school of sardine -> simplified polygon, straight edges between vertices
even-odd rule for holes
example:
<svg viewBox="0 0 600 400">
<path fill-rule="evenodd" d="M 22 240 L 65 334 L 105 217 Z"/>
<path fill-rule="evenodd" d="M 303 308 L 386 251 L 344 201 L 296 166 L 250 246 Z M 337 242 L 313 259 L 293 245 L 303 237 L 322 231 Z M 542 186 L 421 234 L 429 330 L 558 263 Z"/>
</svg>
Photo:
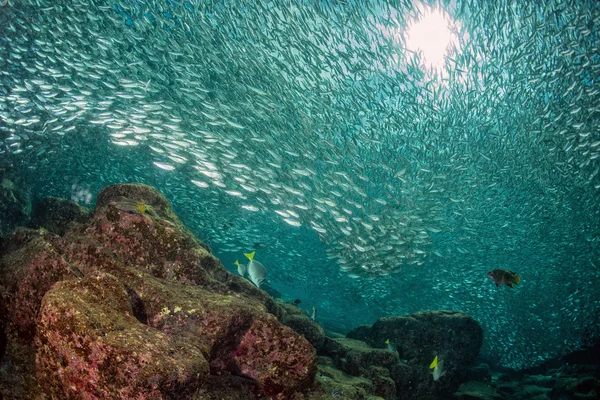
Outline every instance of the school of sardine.
<svg viewBox="0 0 600 400">
<path fill-rule="evenodd" d="M 454 38 L 441 71 L 423 65 L 423 55 L 406 49 L 406 27 L 423 16 L 429 7 L 411 2 L 358 1 L 312 2 L 298 0 L 262 2 L 190 1 L 11 0 L 0 6 L 0 162 L 26 171 L 39 192 L 87 200 L 106 184 L 135 180 L 154 185 L 168 196 L 183 221 L 209 244 L 232 272 L 245 252 L 255 251 L 268 272 L 267 283 L 306 294 L 302 304 L 315 305 L 323 324 L 342 330 L 381 316 L 434 308 L 458 309 L 473 314 L 487 331 L 484 352 L 509 367 L 529 366 L 557 354 L 559 348 L 577 349 L 593 323 L 592 335 L 598 335 L 600 300 L 600 6 L 595 1 L 489 2 L 451 0 L 428 4 L 447 13 Z M 511 292 L 497 289 L 484 274 L 493 269 L 517 270 L 523 282 Z"/>
</svg>

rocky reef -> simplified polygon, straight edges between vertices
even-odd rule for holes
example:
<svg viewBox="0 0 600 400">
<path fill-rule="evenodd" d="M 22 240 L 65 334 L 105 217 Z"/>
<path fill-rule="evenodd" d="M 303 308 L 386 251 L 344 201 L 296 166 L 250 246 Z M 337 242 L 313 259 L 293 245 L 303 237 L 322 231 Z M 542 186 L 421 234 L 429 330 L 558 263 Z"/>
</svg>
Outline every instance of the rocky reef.
<svg viewBox="0 0 600 400">
<path fill-rule="evenodd" d="M 206 245 L 193 236 L 173 212 L 167 199 L 153 188 L 140 184 L 111 185 L 100 192 L 93 212 L 68 201 L 48 198 L 37 206 L 28 228 L 17 228 L 1 243 L 0 272 L 0 392 L 4 399 L 294 399 L 447 399 L 467 378 L 469 365 L 480 349 L 482 333 L 478 323 L 465 314 L 446 311 L 423 312 L 403 317 L 382 318 L 371 327 L 358 327 L 346 337 L 325 334 L 321 326 L 296 306 L 273 298 L 243 278 L 227 271 Z M 444 374 L 434 381 L 429 366 L 435 355 L 445 362 Z"/>
<path fill-rule="evenodd" d="M 590 400 L 600 398 L 600 342 L 587 349 L 575 352 L 549 360 L 536 367 L 520 371 L 491 368 L 485 363 L 478 364 L 470 369 L 467 382 L 463 384 L 453 397 L 458 400 Z"/>
</svg>

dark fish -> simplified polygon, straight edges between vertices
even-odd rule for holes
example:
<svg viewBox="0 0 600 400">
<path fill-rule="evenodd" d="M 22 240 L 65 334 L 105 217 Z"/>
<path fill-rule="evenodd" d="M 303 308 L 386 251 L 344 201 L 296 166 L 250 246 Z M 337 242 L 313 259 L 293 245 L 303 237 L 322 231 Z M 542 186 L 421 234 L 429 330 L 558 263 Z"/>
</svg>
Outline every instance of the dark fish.
<svg viewBox="0 0 600 400">
<path fill-rule="evenodd" d="M 497 287 L 503 284 L 507 285 L 508 287 L 513 288 L 513 285 L 519 285 L 521 277 L 516 273 L 512 271 L 501 269 L 495 269 L 495 270 L 488 272 L 487 276 L 495 282 Z"/>
<path fill-rule="evenodd" d="M 293 302 L 294 305 L 297 305 L 301 303 L 301 300 L 299 299 L 295 299 Z"/>
</svg>

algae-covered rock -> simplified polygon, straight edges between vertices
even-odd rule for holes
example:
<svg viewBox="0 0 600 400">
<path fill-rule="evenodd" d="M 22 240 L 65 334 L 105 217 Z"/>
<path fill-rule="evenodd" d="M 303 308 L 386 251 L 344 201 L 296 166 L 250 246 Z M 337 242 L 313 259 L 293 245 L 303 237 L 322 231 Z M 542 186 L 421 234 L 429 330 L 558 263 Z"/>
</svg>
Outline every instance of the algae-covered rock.
<svg viewBox="0 0 600 400">
<path fill-rule="evenodd" d="M 268 398 L 279 399 L 290 398 L 311 387 L 316 371 L 314 349 L 307 340 L 276 320 L 285 313 L 271 297 L 245 280 L 228 273 L 209 248 L 191 234 L 172 211 L 165 197 L 149 186 L 134 184 L 110 186 L 100 193 L 93 217 L 75 224 L 60 224 L 60 236 L 43 229 L 16 229 L 2 244 L 3 253 L 0 259 L 0 324 L 6 334 L 6 351 L 0 366 L 11 373 L 12 381 L 0 379 L 0 393 L 23 393 L 23 398 L 58 398 L 150 398 L 155 399 Z M 34 355 L 37 362 L 37 372 L 33 364 Z"/>
<path fill-rule="evenodd" d="M 383 400 L 383 398 L 371 394 L 374 388 L 372 383 L 369 379 L 348 375 L 332 366 L 332 360 L 326 357 L 318 357 L 318 371 L 314 387 L 309 391 L 305 392 L 305 400 L 312 400 L 342 399 L 355 400 Z"/>
<path fill-rule="evenodd" d="M 46 293 L 56 282 L 77 277 L 81 274 L 74 268 L 61 256 L 60 251 L 51 243 L 52 237 L 43 231 L 20 229 L 15 231 L 7 238 L 9 242 L 13 240 L 23 246 L 7 253 L 0 261 L 0 283 L 5 292 L 6 323 L 10 321 L 11 327 L 18 335 L 20 339 L 31 343 L 36 333 L 36 326 L 38 322 L 38 315 L 42 299 Z"/>
<path fill-rule="evenodd" d="M 482 363 L 477 365 L 473 366 L 468 370 L 466 379 L 469 380 L 483 382 L 491 382 L 491 373 L 489 365 L 484 363 Z"/>
<path fill-rule="evenodd" d="M 56 398 L 147 398 L 188 397 L 196 391 L 209 372 L 209 366 L 200 346 L 184 336 L 169 335 L 140 323 L 133 315 L 127 292 L 123 284 L 112 275 L 102 273 L 97 275 L 89 275 L 83 279 L 57 283 L 44 297 L 40 314 L 36 342 L 37 352 L 36 357 L 37 377 L 46 394 Z"/>
<path fill-rule="evenodd" d="M 369 393 L 388 399 L 394 399 L 401 396 L 404 390 L 411 390 L 406 387 L 412 385 L 413 373 L 407 365 L 399 360 L 397 353 L 384 349 L 371 347 L 367 343 L 357 340 L 345 338 L 338 338 L 334 339 L 326 337 L 320 353 L 331 358 L 334 366 L 349 375 L 367 378 L 371 384 Z"/>
<path fill-rule="evenodd" d="M 317 351 L 320 351 L 325 339 L 325 333 L 322 327 L 315 321 L 308 317 L 308 315 L 301 309 L 296 306 L 296 305 L 279 301 L 278 304 L 284 311 L 282 315 L 279 319 L 283 324 L 291 328 L 296 332 L 306 338 Z"/>
<path fill-rule="evenodd" d="M 397 357 L 404 362 L 397 365 L 405 365 L 400 374 L 390 370 L 390 374 L 396 383 L 397 397 L 409 399 L 438 399 L 443 393 L 454 393 L 465 380 L 469 366 L 477 356 L 482 342 L 483 334 L 480 325 L 471 317 L 463 313 L 451 311 L 424 311 L 405 316 L 394 316 L 384 317 L 375 322 L 372 327 L 361 326 L 348 333 L 347 338 L 361 340 L 373 347 L 384 348 L 388 339 L 397 352 Z M 444 363 L 444 374 L 438 381 L 433 381 L 429 366 L 436 356 Z"/>
<path fill-rule="evenodd" d="M 455 393 L 453 398 L 457 400 L 502 400 L 504 397 L 496 391 L 494 387 L 488 384 L 481 382 L 472 381 L 461 385 L 460 389 Z"/>
<path fill-rule="evenodd" d="M 550 390 L 553 397 L 566 396 L 573 398 L 593 398 L 599 394 L 600 394 L 600 382 L 596 377 L 587 375 L 570 374 L 570 375 L 559 378 L 556 382 L 555 386 Z"/>
</svg>

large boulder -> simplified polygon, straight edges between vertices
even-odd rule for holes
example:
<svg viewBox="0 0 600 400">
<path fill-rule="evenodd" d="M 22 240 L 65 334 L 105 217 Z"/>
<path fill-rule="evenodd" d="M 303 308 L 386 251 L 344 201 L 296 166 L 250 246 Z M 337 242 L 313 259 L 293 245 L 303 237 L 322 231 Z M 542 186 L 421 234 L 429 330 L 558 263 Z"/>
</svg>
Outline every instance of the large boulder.
<svg viewBox="0 0 600 400">
<path fill-rule="evenodd" d="M 0 392 L 21 393 L 23 398 L 36 398 L 41 391 L 52 398 L 153 398 L 262 398 L 285 399 L 312 386 L 316 371 L 315 350 L 306 339 L 278 321 L 285 312 L 269 296 L 245 280 L 228 273 L 209 248 L 190 233 L 173 212 L 165 197 L 147 185 L 113 185 L 100 192 L 93 217 L 76 223 L 57 224 L 56 235 L 44 229 L 16 229 L 3 244 L 4 255 L 0 260 L 0 327 L 5 326 L 8 347 L 1 363 L 12 371 L 21 371 L 18 380 L 0 382 Z M 34 358 L 37 368 L 30 367 Z M 48 221 L 58 220 L 50 215 Z"/>
<path fill-rule="evenodd" d="M 332 359 L 333 365 L 345 373 L 352 376 L 366 378 L 370 383 L 370 394 L 389 400 L 400 398 L 398 388 L 402 388 L 412 381 L 412 371 L 407 365 L 399 360 L 397 353 L 384 349 L 371 347 L 367 343 L 357 340 L 345 338 L 333 339 L 326 337 L 320 353 Z"/>
<path fill-rule="evenodd" d="M 125 286 L 114 276 L 105 273 L 91 274 L 82 279 L 68 280 L 57 283 L 44 297 L 37 327 L 36 354 L 37 378 L 45 393 L 53 398 L 143 398 L 190 397 L 209 373 L 209 366 L 200 344 L 183 335 L 171 335 L 141 323 L 134 317 Z"/>
<path fill-rule="evenodd" d="M 395 377 L 392 372 L 399 398 L 408 399 L 430 399 L 439 398 L 445 393 L 454 393 L 465 380 L 469 367 L 478 354 L 482 343 L 483 333 L 479 324 L 467 314 L 451 311 L 424 311 L 405 316 L 392 316 L 381 318 L 371 327 L 361 326 L 348 333 L 347 338 L 361 340 L 373 347 L 385 348 L 387 340 L 398 355 L 399 360 L 408 366 L 408 370 Z M 436 356 L 442 361 L 444 374 L 437 381 L 433 380 L 429 366 Z"/>
<path fill-rule="evenodd" d="M 322 327 L 317 322 L 313 320 L 301 309 L 294 304 L 286 303 L 282 301 L 278 301 L 278 305 L 282 311 L 279 319 L 282 323 L 307 339 L 315 349 L 319 352 L 325 340 L 325 333 Z"/>
</svg>

